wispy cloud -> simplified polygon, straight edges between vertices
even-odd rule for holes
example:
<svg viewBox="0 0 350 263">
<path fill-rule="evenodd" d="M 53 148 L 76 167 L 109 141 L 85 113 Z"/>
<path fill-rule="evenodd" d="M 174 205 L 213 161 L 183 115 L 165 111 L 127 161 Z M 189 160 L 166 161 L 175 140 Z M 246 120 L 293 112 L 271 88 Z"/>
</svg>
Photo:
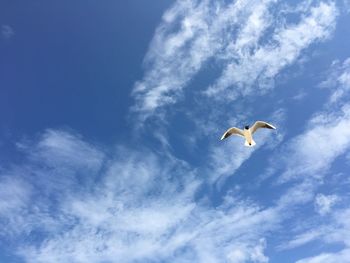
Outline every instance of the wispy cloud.
<svg viewBox="0 0 350 263">
<path fill-rule="evenodd" d="M 111 261 L 116 259 L 120 262 L 131 262 L 152 260 L 190 262 L 244 262 L 248 261 L 267 262 L 269 258 L 265 252 L 271 230 L 278 235 L 278 228 L 289 215 L 293 207 L 312 201 L 314 194 L 313 186 L 309 180 L 294 187 L 287 187 L 271 206 L 265 206 L 232 193 L 225 194 L 223 202 L 213 207 L 206 194 L 198 195 L 206 179 L 211 177 L 202 174 L 195 168 L 168 155 L 158 155 L 152 151 L 119 146 L 113 154 L 99 146 L 86 141 L 79 135 L 71 132 L 48 130 L 36 140 L 27 140 L 17 144 L 18 148 L 25 156 L 24 161 L 11 168 L 2 177 L 5 183 L 1 186 L 12 185 L 14 190 L 3 193 L 4 200 L 10 200 L 13 192 L 15 197 L 14 201 L 0 206 L 5 213 L 0 215 L 0 223 L 8 225 L 6 235 L 11 239 L 20 239 L 24 241 L 16 246 L 16 253 L 29 262 L 92 262 Z M 299 236 L 284 248 L 293 248 L 325 235 L 310 232 L 304 236 Z M 317 125 L 325 125 L 334 120 L 333 118 L 318 118 L 318 114 L 310 123 L 313 131 Z M 233 167 L 228 159 L 229 167 L 222 172 L 216 171 L 220 176 L 231 173 L 244 162 L 246 156 L 242 154 L 244 158 Z M 260 133 L 262 145 L 269 139 L 268 134 Z M 344 107 L 341 116 L 349 111 Z M 339 240 L 339 236 L 332 236 L 332 240 Z M 303 166 L 304 160 L 296 163 Z M 218 163 L 215 167 L 219 168 L 223 163 Z M 301 145 L 294 152 L 299 153 Z M 226 156 L 224 152 L 216 156 Z M 223 149 L 233 155 L 229 149 Z"/>
<path fill-rule="evenodd" d="M 117 145 L 115 152 L 90 142 L 74 132 L 47 130 L 39 138 L 22 141 L 16 145 L 25 158 L 0 173 L 0 225 L 3 229 L 0 233 L 10 240 L 22 240 L 11 248 L 27 262 L 140 262 L 153 261 L 186 262 L 268 262 L 269 236 L 278 236 L 280 227 L 291 217 L 295 207 L 314 203 L 318 181 L 338 157 L 346 153 L 350 146 L 350 106 L 345 102 L 339 107 L 323 109 L 315 114 L 305 127 L 304 132 L 286 142 L 282 142 L 284 130 L 278 134 L 263 132 L 256 135 L 259 143 L 256 149 L 274 151 L 277 145 L 284 144 L 281 151 L 276 150 L 272 174 L 284 182 L 265 206 L 262 201 L 244 197 L 234 192 L 220 193 L 223 200 L 215 204 L 203 189 L 218 182 L 225 183 L 226 178 L 236 172 L 256 152 L 246 148 L 237 148 L 239 137 L 222 144 L 207 143 L 206 161 L 200 168 L 173 157 L 169 150 L 158 153 L 145 148 Z M 185 1 L 178 1 L 164 14 L 162 22 L 156 32 L 145 60 L 145 77 L 135 85 L 133 94 L 136 99 L 135 109 L 143 118 L 155 112 L 160 107 L 176 102 L 195 75 L 213 58 L 224 69 L 210 87 L 201 87 L 199 93 L 217 97 L 223 92 L 231 100 L 241 95 L 254 95 L 254 87 L 264 90 L 281 70 L 294 62 L 305 48 L 328 37 L 334 28 L 337 11 L 335 3 L 306 1 L 295 9 L 289 9 L 275 1 L 237 1 L 230 3 L 226 1 Z M 316 195 L 316 207 L 323 218 L 332 217 L 335 233 L 324 227 L 317 229 L 309 229 L 299 234 L 279 248 L 292 249 L 316 240 L 349 243 L 341 236 L 349 233 L 346 210 L 333 214 L 334 195 Z M 211 120 L 196 120 L 195 135 L 218 132 L 217 124 L 224 122 L 215 111 Z M 318 262 L 309 260 L 347 258 L 348 246 L 342 252 L 319 255 L 299 262 Z M 271 13 L 283 14 L 287 12 L 297 14 L 297 22 L 289 23 L 280 17 L 274 22 Z M 268 115 L 275 125 L 285 120 L 285 110 L 273 108 L 274 113 Z M 250 108 L 243 114 L 225 119 L 227 123 L 239 123 L 249 120 Z M 161 133 L 156 135 L 165 147 L 171 147 L 165 135 Z M 344 71 L 336 78 L 342 86 L 348 77 L 340 77 Z M 289 184 L 294 179 L 299 179 L 296 184 Z"/>
<path fill-rule="evenodd" d="M 19 178 L 15 178 L 10 174 L 0 176 L 0 224 L 7 227 L 3 227 L 0 232 L 0 236 L 8 236 L 14 233 L 19 233 L 26 230 L 25 227 L 28 223 L 24 217 L 20 216 L 21 213 L 26 210 L 27 205 L 31 197 L 32 186 Z"/>
<path fill-rule="evenodd" d="M 329 77 L 319 85 L 322 88 L 327 88 L 332 89 L 332 94 L 329 102 L 332 104 L 344 99 L 343 96 L 348 96 L 348 92 L 350 89 L 350 58 L 348 58 L 342 63 L 339 61 L 333 61 L 331 69 L 329 73 Z"/>
<path fill-rule="evenodd" d="M 349 229 L 349 225 L 346 218 L 349 213 L 347 206 L 343 209 L 339 209 L 335 204 L 346 203 L 337 193 L 328 195 L 322 194 L 316 194 L 318 187 L 324 183 L 330 168 L 338 158 L 346 154 L 350 146 L 349 135 L 347 131 L 350 124 L 349 119 L 349 105 L 346 99 L 342 97 L 335 103 L 328 105 L 318 112 L 308 121 L 304 132 L 288 141 L 285 146 L 281 149 L 281 154 L 277 157 L 275 155 L 273 161 L 280 169 L 273 169 L 272 173 L 279 178 L 279 182 L 287 183 L 291 181 L 295 183 L 293 187 L 288 187 L 279 200 L 279 206 L 284 207 L 291 207 L 297 205 L 306 205 L 314 201 L 315 212 L 312 218 L 312 222 L 303 227 L 299 225 L 295 227 L 298 233 L 286 243 L 279 245 L 278 249 L 293 249 L 304 245 L 316 240 L 325 243 L 343 244 L 345 248 L 333 253 L 324 253 L 308 258 L 302 259 L 296 262 L 347 262 L 349 246 L 349 241 L 347 237 Z M 339 70 L 331 76 L 333 79 L 337 79 L 344 74 L 344 70 Z M 344 90 L 342 85 L 338 83 L 330 93 L 331 98 L 338 89 Z M 344 96 L 348 94 L 344 91 Z M 293 226 L 292 222 L 289 227 Z"/>
<path fill-rule="evenodd" d="M 244 200 L 232 195 L 227 195 L 225 200 L 220 206 L 214 207 L 203 199 L 197 200 L 195 196 L 201 184 L 193 171 L 174 159 L 160 158 L 152 152 L 135 151 L 129 148 L 119 147 L 116 153 L 108 157 L 104 150 L 84 140 L 76 134 L 62 131 L 49 130 L 41 136 L 38 141 L 26 141 L 19 144 L 19 148 L 25 156 L 24 162 L 12 167 L 7 173 L 12 175 L 8 180 L 2 174 L 2 187 L 8 186 L 8 191 L 1 192 L 2 200 L 1 205 L 0 224 L 7 224 L 7 238 L 24 240 L 15 249 L 27 262 L 97 262 L 115 260 L 119 262 L 129 262 L 147 260 L 162 260 L 192 262 L 215 262 L 219 261 L 240 262 L 251 260 L 258 262 L 267 262 L 267 257 L 264 253 L 265 246 L 264 233 L 275 227 L 278 213 L 275 209 L 261 207 L 253 202 Z"/>
<path fill-rule="evenodd" d="M 317 212 L 321 215 L 324 215 L 330 212 L 332 207 L 339 199 L 340 198 L 336 195 L 328 195 L 318 194 L 315 199 L 315 208 Z"/>
<path fill-rule="evenodd" d="M 286 160 L 283 163 L 286 168 L 279 181 L 284 182 L 294 178 L 302 177 L 306 176 L 316 178 L 322 177 L 336 158 L 347 152 L 347 150 L 350 146 L 350 134 L 347 128 L 350 124 L 350 110 L 349 106 L 344 106 L 339 111 L 323 112 L 316 114 L 307 127 L 304 133 L 292 140 L 287 148 L 282 151 L 285 151 Z"/>
<path fill-rule="evenodd" d="M 304 133 L 290 140 L 283 148 L 285 159 L 281 161 L 284 171 L 280 178 L 280 182 L 285 182 L 294 178 L 322 178 L 328 170 L 335 159 L 347 153 L 350 146 L 350 134 L 347 128 L 350 124 L 350 106 L 347 101 L 348 89 L 343 87 L 347 82 L 347 66 L 348 60 L 345 60 L 339 70 L 332 71 L 331 77 L 321 83 L 321 87 L 326 87 L 335 80 L 334 86 L 330 93 L 330 99 L 335 98 L 335 94 L 342 94 L 342 96 L 337 98 L 338 103 L 329 105 L 322 110 L 315 113 L 305 126 Z M 278 162 L 274 162 L 274 166 L 279 166 Z"/>
<path fill-rule="evenodd" d="M 313 229 L 309 231 L 298 235 L 287 243 L 280 246 L 279 245 L 279 249 L 286 250 L 295 248 L 306 244 L 310 242 L 320 238 L 326 232 L 325 229 L 321 228 L 317 228 L 319 229 Z"/>
<path fill-rule="evenodd" d="M 257 81 L 261 89 L 268 87 L 273 79 L 284 67 L 293 63 L 303 50 L 313 43 L 327 38 L 334 29 L 338 10 L 333 2 L 321 2 L 316 6 L 304 5 L 304 9 L 297 11 L 301 17 L 298 23 L 288 23 L 280 19 L 273 21 L 271 13 L 286 12 L 285 6 L 279 5 L 277 1 L 237 1 L 232 3 L 205 1 L 198 2 L 188 1 L 177 1 L 172 8 L 165 13 L 162 23 L 157 29 L 145 60 L 145 76 L 140 82 L 136 83 L 133 94 L 136 99 L 134 110 L 138 111 L 143 117 L 153 113 L 159 107 L 176 102 L 182 91 L 193 77 L 210 60 L 219 61 L 223 68 L 221 76 L 205 91 L 209 95 L 218 94 L 225 91 L 225 98 L 234 99 L 238 94 L 249 95 L 254 91 L 253 86 Z M 236 88 L 231 88 L 233 84 Z M 229 92 L 225 90 L 229 88 Z"/>
<path fill-rule="evenodd" d="M 208 89 L 207 94 L 212 95 L 223 91 L 227 93 L 226 89 L 231 88 L 232 99 L 241 94 L 245 96 L 257 91 L 257 88 L 261 90 L 268 88 L 272 88 L 273 79 L 284 67 L 293 63 L 300 54 L 302 50 L 306 48 L 311 44 L 317 41 L 327 38 L 333 30 L 335 26 L 337 11 L 335 4 L 331 2 L 327 3 L 322 2 L 317 6 L 312 7 L 306 14 L 302 14 L 302 18 L 298 24 L 278 24 L 270 40 L 266 45 L 258 46 L 256 48 L 237 57 L 236 61 L 229 63 L 224 70 L 222 75 L 213 86 Z M 240 47 L 233 47 L 232 54 L 240 54 Z M 234 85 L 241 87 L 239 90 L 231 87 Z M 257 87 L 252 85 L 257 82 Z"/>
<path fill-rule="evenodd" d="M 247 121 L 254 111 L 251 106 L 245 107 L 239 101 L 235 105 L 235 112 L 241 112 L 244 107 L 244 116 L 227 117 L 227 109 L 230 105 L 223 109 L 221 98 L 232 101 L 239 96 L 253 96 L 259 94 L 256 84 L 263 90 L 269 87 L 272 80 L 284 67 L 293 63 L 298 58 L 302 51 L 314 43 L 327 39 L 333 31 L 338 13 L 335 2 L 319 2 L 315 4 L 307 0 L 296 8 L 281 4 L 277 1 L 253 1 L 247 2 L 237 1 L 232 3 L 207 1 L 178 1 L 164 14 L 162 22 L 156 31 L 145 60 L 145 71 L 144 78 L 135 84 L 133 95 L 137 99 L 133 108 L 141 119 L 146 118 L 153 114 L 159 114 L 158 108 L 176 102 L 181 95 L 184 88 L 190 86 L 190 82 L 200 70 L 204 70 L 209 60 L 217 62 L 222 71 L 217 79 L 211 79 L 209 83 L 214 82 L 210 87 L 194 87 L 200 98 L 196 97 L 194 103 L 199 106 L 190 113 L 186 113 L 190 120 L 196 127 L 187 138 L 194 146 L 197 139 L 203 135 L 223 133 L 218 128 L 226 129 L 230 125 L 237 125 L 243 121 Z M 252 153 L 244 150 L 240 151 L 231 146 L 219 146 L 208 142 L 208 151 L 213 169 L 211 178 L 213 182 L 231 175 L 247 160 L 251 157 Z M 283 18 L 287 14 L 297 15 L 298 19 L 292 23 L 288 22 Z M 276 141 L 269 140 L 269 145 L 277 145 L 283 136 L 280 132 Z M 167 136 L 162 135 L 163 145 L 167 143 Z M 207 103 L 213 106 L 209 109 L 202 106 Z M 260 138 L 263 146 L 265 138 Z M 202 118 L 204 111 L 206 118 Z M 225 122 L 227 126 L 221 125 Z"/>
<path fill-rule="evenodd" d="M 330 222 L 326 225 L 321 225 L 315 228 L 315 235 L 310 239 L 305 241 L 305 243 L 312 240 L 317 239 L 327 243 L 341 244 L 345 247 L 334 252 L 324 252 L 314 256 L 302 259 L 297 261 L 299 263 L 312 263 L 345 262 L 349 262 L 350 250 L 350 242 L 349 238 L 350 230 L 350 226 L 348 220 L 349 213 L 349 209 L 342 209 L 334 212 L 331 216 Z M 303 234 L 306 236 L 311 234 L 311 232 Z"/>
<path fill-rule="evenodd" d="M 12 27 L 8 25 L 2 25 L 1 28 L 1 32 L 2 36 L 4 39 L 8 39 L 12 38 L 15 34 L 15 33 Z"/>
<path fill-rule="evenodd" d="M 331 263 L 344 262 L 348 262 L 348 260 L 350 257 L 350 249 L 346 249 L 336 253 L 323 253 L 317 256 L 313 257 L 311 257 L 299 260 L 295 263 Z"/>
</svg>

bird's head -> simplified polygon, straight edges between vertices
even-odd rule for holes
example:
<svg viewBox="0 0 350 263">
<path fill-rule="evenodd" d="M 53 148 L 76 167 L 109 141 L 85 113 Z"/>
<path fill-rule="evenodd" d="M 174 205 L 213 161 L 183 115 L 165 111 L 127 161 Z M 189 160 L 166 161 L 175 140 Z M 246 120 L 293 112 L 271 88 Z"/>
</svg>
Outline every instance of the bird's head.
<svg viewBox="0 0 350 263">
<path fill-rule="evenodd" d="M 247 125 L 243 128 L 247 130 L 249 129 L 249 125 Z"/>
</svg>

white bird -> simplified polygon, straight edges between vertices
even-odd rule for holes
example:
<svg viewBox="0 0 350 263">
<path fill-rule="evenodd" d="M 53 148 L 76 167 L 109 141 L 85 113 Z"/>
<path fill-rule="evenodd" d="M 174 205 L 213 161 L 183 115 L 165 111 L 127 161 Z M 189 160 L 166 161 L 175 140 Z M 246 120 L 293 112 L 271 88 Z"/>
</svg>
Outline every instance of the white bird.
<svg viewBox="0 0 350 263">
<path fill-rule="evenodd" d="M 244 130 L 234 127 L 229 128 L 223 135 L 221 138 L 221 140 L 225 139 L 232 135 L 236 135 L 244 137 L 246 141 L 245 142 L 245 146 L 251 147 L 257 144 L 255 142 L 253 139 L 252 135 L 260 128 L 276 129 L 274 126 L 266 122 L 260 121 L 256 121 L 254 125 L 250 128 L 247 124 L 244 128 Z"/>
</svg>

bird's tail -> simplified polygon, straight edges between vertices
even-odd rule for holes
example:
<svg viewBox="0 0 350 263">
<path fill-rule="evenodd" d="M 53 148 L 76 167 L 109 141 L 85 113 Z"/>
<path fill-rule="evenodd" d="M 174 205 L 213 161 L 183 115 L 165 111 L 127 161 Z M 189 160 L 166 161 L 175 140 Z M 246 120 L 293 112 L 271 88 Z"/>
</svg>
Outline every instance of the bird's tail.
<svg viewBox="0 0 350 263">
<path fill-rule="evenodd" d="M 252 147 L 256 145 L 255 141 L 253 139 L 249 145 L 248 141 L 245 141 L 245 146 L 250 147 Z"/>
</svg>

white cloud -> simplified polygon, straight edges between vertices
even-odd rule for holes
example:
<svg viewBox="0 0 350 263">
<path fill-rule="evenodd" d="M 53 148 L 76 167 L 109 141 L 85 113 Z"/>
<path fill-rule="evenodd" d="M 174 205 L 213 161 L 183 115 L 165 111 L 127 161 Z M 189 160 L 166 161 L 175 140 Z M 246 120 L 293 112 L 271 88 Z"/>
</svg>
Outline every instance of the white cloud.
<svg viewBox="0 0 350 263">
<path fill-rule="evenodd" d="M 32 186 L 19 178 L 13 178 L 11 174 L 0 177 L 0 224 L 7 227 L 1 228 L 0 232 L 0 236 L 8 236 L 14 233 L 18 233 L 21 231 L 25 231 L 27 222 L 24 218 L 19 215 L 25 210 L 28 203 L 30 199 L 32 191 Z"/>
<path fill-rule="evenodd" d="M 315 182 L 311 180 L 306 179 L 300 183 L 290 187 L 286 190 L 278 200 L 278 206 L 282 209 L 287 208 L 285 207 L 290 208 L 307 203 L 313 200 L 315 188 L 318 186 Z"/>
<path fill-rule="evenodd" d="M 299 260 L 298 263 L 316 263 L 349 262 L 350 256 L 350 226 L 348 218 L 350 214 L 350 211 L 347 207 L 346 209 L 338 210 L 330 214 L 331 220 L 327 225 L 321 225 L 315 228 L 321 230 L 320 232 L 319 239 L 326 243 L 343 244 L 344 248 L 340 249 L 337 251 L 328 253 L 324 252 L 314 256 Z"/>
<path fill-rule="evenodd" d="M 345 13 L 349 13 L 350 11 L 350 1 L 348 0 L 345 0 L 341 1 L 341 2 L 343 6 L 342 7 L 343 12 Z"/>
<path fill-rule="evenodd" d="M 12 212 L 10 210 L 16 210 L 21 209 L 26 202 L 29 196 L 30 192 L 30 187 L 21 180 L 17 179 L 13 179 L 9 176 L 1 177 L 0 184 L 0 214 L 5 215 Z"/>
<path fill-rule="evenodd" d="M 234 145 L 240 145 L 237 138 L 217 147 L 209 146 L 209 162 L 200 170 L 163 152 L 159 155 L 147 150 L 119 147 L 114 154 L 85 140 L 79 135 L 68 132 L 49 130 L 37 142 L 27 141 L 17 144 L 25 156 L 25 161 L 10 171 L 12 181 L 0 180 L 0 187 L 10 186 L 8 190 L 0 194 L 0 199 L 12 201 L 0 204 L 0 223 L 5 222 L 11 229 L 9 237 L 24 241 L 17 245 L 16 252 L 29 262 L 96 262 L 111 261 L 126 262 L 154 260 L 176 262 L 269 262 L 264 250 L 269 246 L 268 238 L 271 230 L 275 230 L 295 206 L 313 201 L 316 186 L 312 180 L 284 189 L 278 194 L 270 207 L 228 194 L 222 204 L 214 206 L 203 196 L 197 196 L 206 179 L 216 181 L 234 173 L 252 154 L 252 149 L 244 148 L 237 149 Z M 177 99 L 176 92 L 181 90 L 209 57 L 219 50 L 220 59 L 226 60 L 230 48 L 237 48 L 238 53 L 246 59 L 269 46 L 258 47 L 259 39 L 272 22 L 268 12 L 274 1 L 255 1 L 248 7 L 245 2 L 238 1 L 228 6 L 218 4 L 212 9 L 207 1 L 194 4 L 190 1 L 177 2 L 164 16 L 164 20 L 157 31 L 146 60 L 153 68 L 146 72 L 145 79 L 136 85 L 134 93 L 138 100 L 137 110 L 150 111 Z M 290 159 L 281 161 L 286 164 L 285 181 L 304 173 L 312 178 L 329 167 L 336 158 L 347 151 L 349 134 L 344 128 L 350 125 L 350 107 L 344 106 L 340 113 L 324 112 L 314 117 L 305 133 L 290 141 L 288 153 L 292 153 Z M 282 26 L 275 31 L 276 42 L 285 45 L 276 49 L 280 56 L 286 50 L 292 52 L 282 62 L 273 64 L 274 69 L 265 72 L 268 77 L 273 76 L 283 67 L 294 60 L 301 50 L 316 40 L 323 39 L 331 32 L 336 11 L 333 3 L 322 3 L 310 10 L 308 6 L 299 24 Z M 299 235 L 285 247 L 290 248 L 300 246 L 318 238 L 324 238 L 325 234 L 314 231 Z M 232 30 L 237 25 L 237 39 L 231 47 L 227 45 L 233 34 L 228 34 L 222 43 L 216 41 L 224 32 Z M 337 232 L 328 236 L 327 242 L 339 241 L 346 228 L 342 219 Z M 273 133 L 258 133 L 259 145 L 267 148 Z M 299 31 L 308 29 L 310 25 L 315 26 L 315 37 L 304 36 Z M 288 34 L 295 33 L 300 42 L 291 44 Z M 41 233 L 35 241 L 25 242 L 36 231 Z M 336 136 L 333 145 L 329 144 L 328 132 Z M 308 144 L 310 139 L 317 140 L 318 144 Z M 250 21 L 238 26 L 243 19 Z M 15 215 L 18 220 L 8 221 Z M 174 21 L 182 21 L 178 26 Z M 331 24 L 324 26 L 325 20 Z M 219 46 L 211 49 L 214 44 Z M 319 17 L 322 11 L 324 17 Z"/>
<path fill-rule="evenodd" d="M 229 195 L 220 206 L 213 207 L 203 199 L 196 200 L 195 196 L 201 183 L 193 171 L 180 161 L 163 156 L 159 157 L 152 152 L 119 147 L 116 153 L 109 156 L 99 147 L 85 141 L 78 135 L 61 131 L 49 130 L 41 136 L 37 142 L 29 141 L 23 142 L 18 145 L 25 157 L 24 162 L 7 171 L 11 176 L 11 182 L 5 180 L 0 186 L 9 187 L 7 192 L 2 192 L 1 196 L 5 203 L 1 203 L 0 225 L 16 230 L 6 232 L 7 239 L 23 241 L 16 244 L 16 252 L 28 262 L 99 262 L 108 261 L 129 262 L 151 260 L 165 260 L 180 262 L 199 262 L 238 261 L 231 255 L 239 250 L 246 259 L 258 262 L 268 262 L 264 252 L 266 245 L 263 235 L 278 224 L 278 211 L 272 208 L 264 208 L 254 203 Z M 33 241 L 32 233 L 42 233 Z M 18 219 L 9 221 L 8 217 Z"/>
<path fill-rule="evenodd" d="M 244 139 L 238 137 L 222 142 L 219 146 L 211 148 L 211 154 L 210 158 L 212 167 L 212 174 L 211 179 L 213 183 L 221 178 L 224 182 L 228 176 L 233 175 L 238 168 L 246 161 L 259 146 L 258 145 L 254 148 L 243 147 Z"/>
<path fill-rule="evenodd" d="M 321 111 L 315 114 L 306 127 L 305 132 L 290 141 L 288 146 L 283 149 L 287 157 L 283 163 L 286 168 L 279 181 L 287 181 L 292 178 L 303 176 L 307 176 L 313 178 L 322 178 L 328 170 L 335 159 L 347 153 L 350 146 L 350 132 L 348 128 L 350 125 L 350 104 L 345 100 L 337 95 L 345 96 L 350 83 L 347 77 L 350 60 L 346 59 L 339 67 L 339 62 L 333 63 L 332 71 L 329 78 L 320 84 L 321 87 L 333 87 L 330 96 L 331 102 L 342 101 L 342 103 L 332 105 Z"/>
<path fill-rule="evenodd" d="M 285 153 L 288 153 L 285 162 L 286 168 L 279 181 L 285 181 L 302 176 L 310 176 L 314 178 L 321 178 L 335 159 L 345 153 L 350 146 L 350 130 L 347 128 L 350 124 L 350 106 L 346 105 L 341 108 L 339 112 L 322 112 L 314 116 L 305 132 L 292 140 L 289 144 L 288 149 L 284 149 Z"/>
<path fill-rule="evenodd" d="M 347 153 L 350 146 L 350 133 L 348 132 L 350 124 L 350 106 L 344 99 L 342 103 L 329 105 L 322 110 L 318 112 L 309 120 L 303 133 L 289 140 L 270 161 L 271 169 L 268 174 L 276 176 L 279 183 L 283 182 L 289 182 L 293 179 L 298 179 L 293 181 L 294 185 L 285 184 L 287 190 L 283 192 L 277 203 L 279 208 L 287 213 L 291 211 L 296 212 L 293 208 L 296 207 L 309 206 L 313 200 L 315 209 L 323 217 L 315 216 L 311 217 L 312 221 L 301 226 L 298 221 L 293 231 L 297 231 L 297 234 L 287 242 L 280 245 L 276 248 L 284 250 L 297 248 L 316 240 L 328 244 L 343 244 L 345 248 L 334 253 L 322 253 L 318 255 L 298 261 L 299 262 L 347 262 L 349 243 L 349 225 L 348 221 L 349 209 L 337 210 L 333 208 L 335 204 L 343 200 L 340 194 L 325 195 L 320 193 L 316 195 L 318 186 L 326 182 L 325 177 L 335 160 Z M 332 78 L 336 79 L 344 73 L 340 70 L 337 74 L 333 74 Z M 291 222 L 288 227 L 292 228 L 294 223 Z M 279 184 L 278 187 L 283 187 Z"/>
<path fill-rule="evenodd" d="M 276 204 L 269 207 L 263 207 L 255 202 L 239 198 L 233 194 L 227 196 L 221 205 L 214 207 L 207 200 L 207 196 L 197 200 L 196 195 L 206 177 L 187 164 L 167 155 L 160 156 L 146 150 L 118 147 L 116 154 L 107 154 L 103 149 L 85 141 L 78 135 L 61 131 L 48 130 L 37 142 L 26 141 L 18 144 L 19 148 L 26 156 L 26 162 L 16 167 L 11 173 L 13 178 L 22 178 L 23 172 L 30 172 L 31 177 L 24 177 L 24 183 L 29 185 L 30 192 L 12 206 L 21 204 L 22 210 L 15 212 L 19 220 L 11 222 L 11 228 L 19 230 L 12 231 L 10 237 L 25 240 L 35 231 L 42 233 L 42 238 L 30 243 L 24 242 L 17 247 L 17 253 L 30 262 L 98 262 L 119 259 L 119 262 L 127 262 L 151 260 L 164 260 L 182 262 L 244 262 L 248 261 L 268 262 L 268 257 L 264 254 L 270 231 L 275 230 L 288 216 L 293 207 L 310 201 L 313 197 L 312 187 L 306 183 L 283 191 Z M 230 173 L 242 164 L 243 160 L 234 167 L 228 162 L 230 167 L 222 173 Z M 313 240 L 300 237 L 298 242 L 291 243 L 290 247 Z M 262 146 L 270 133 L 265 132 L 259 135 Z M 231 151 L 229 142 L 221 155 Z M 328 238 L 339 240 L 338 234 Z M 312 124 L 319 123 L 326 123 L 313 120 Z M 84 184 L 78 179 L 84 177 Z M 15 213 L 8 209 L 10 216 Z M 0 215 L 2 220 L 7 218 Z"/>
<path fill-rule="evenodd" d="M 317 239 L 321 237 L 322 236 L 324 231 L 321 230 L 323 229 L 318 229 L 316 230 L 314 229 L 307 232 L 297 235 L 294 239 L 290 240 L 287 244 L 284 244 L 278 247 L 281 249 L 284 250 L 292 249 L 301 246 Z"/>
<path fill-rule="evenodd" d="M 279 5 L 278 1 L 270 0 L 245 2 L 241 1 L 230 3 L 208 1 L 195 2 L 188 0 L 176 2 L 164 15 L 162 23 L 158 26 L 145 59 L 145 74 L 143 80 L 135 84 L 133 94 L 136 99 L 136 103 L 133 109 L 140 113 L 142 117 L 146 117 L 153 113 L 159 107 L 176 102 L 182 91 L 198 71 L 211 59 L 223 63 L 224 69 L 222 74 L 206 92 L 208 94 L 216 94 L 234 85 L 237 86 L 229 92 L 225 91 L 225 98 L 232 98 L 240 94 L 252 94 L 252 86 L 257 80 L 262 88 L 269 86 L 275 75 L 286 66 L 294 62 L 302 50 L 317 41 L 323 40 L 329 36 L 334 29 L 337 10 L 333 2 L 320 2 L 318 6 L 303 5 L 304 9 L 298 10 L 302 17 L 298 24 L 287 24 L 280 20 L 273 21 L 271 13 L 286 12 L 285 6 Z M 267 33 L 267 29 L 272 32 L 272 36 Z"/>
<path fill-rule="evenodd" d="M 265 240 L 261 239 L 258 244 L 251 249 L 252 250 L 248 252 L 246 248 L 242 249 L 239 247 L 235 248 L 229 255 L 228 257 L 230 261 L 230 262 L 234 263 L 255 262 L 267 262 L 269 261 L 268 257 L 265 256 L 263 252 L 265 248 L 266 244 Z"/>
<path fill-rule="evenodd" d="M 318 194 L 315 199 L 315 209 L 320 215 L 324 215 L 330 212 L 332 207 L 339 199 L 340 198 L 336 195 L 328 195 Z"/>
<path fill-rule="evenodd" d="M 350 58 L 348 58 L 342 63 L 338 62 L 340 61 L 335 61 L 332 63 L 332 67 L 330 72 L 328 78 L 320 84 L 321 89 L 322 88 L 327 88 L 331 89 L 332 94 L 329 101 L 331 105 L 341 100 L 349 93 L 350 89 Z"/>
<path fill-rule="evenodd" d="M 292 97 L 293 99 L 297 101 L 301 101 L 303 99 L 307 96 L 307 93 L 304 91 L 300 91 L 299 93 Z"/>
<path fill-rule="evenodd" d="M 322 242 L 322 244 L 334 244 L 343 246 L 336 251 L 328 252 L 322 252 L 318 255 L 313 256 L 299 260 L 298 263 L 321 262 L 349 262 L 350 241 L 349 237 L 350 231 L 349 217 L 350 213 L 349 208 L 335 210 L 327 214 L 328 218 L 326 222 L 324 217 L 319 221 L 316 220 L 311 226 L 307 225 L 305 232 L 300 233 L 287 243 L 280 246 L 279 249 L 293 249 L 304 245 L 314 241 Z"/>
<path fill-rule="evenodd" d="M 317 256 L 313 257 L 306 258 L 301 260 L 299 260 L 295 263 L 338 263 L 340 262 L 345 263 L 349 263 L 350 261 L 350 249 L 345 249 L 337 253 L 323 253 Z"/>
<path fill-rule="evenodd" d="M 347 153 L 350 146 L 350 134 L 348 128 L 350 124 L 350 106 L 347 102 L 346 98 L 348 86 L 349 85 L 347 76 L 349 64 L 349 58 L 344 63 L 334 62 L 331 70 L 330 77 L 319 85 L 322 87 L 332 88 L 330 96 L 330 103 L 324 110 L 314 114 L 313 118 L 309 121 L 304 132 L 298 136 L 289 141 L 287 145 L 281 150 L 285 153 L 282 155 L 284 170 L 280 178 L 280 182 L 285 182 L 293 178 L 302 178 L 306 180 L 308 178 L 314 178 L 321 179 L 327 172 L 335 159 Z M 274 167 L 279 166 L 278 162 L 274 162 Z M 273 168 L 271 173 L 277 171 Z M 342 102 L 337 104 L 334 102 Z"/>
<path fill-rule="evenodd" d="M 335 4 L 331 2 L 327 3 L 321 2 L 318 6 L 312 7 L 307 15 L 303 15 L 301 20 L 298 24 L 292 25 L 288 25 L 284 24 L 278 25 L 272 36 L 271 40 L 267 45 L 256 47 L 251 54 L 244 54 L 244 56 L 239 56 L 236 61 L 229 63 L 225 69 L 222 75 L 213 86 L 208 89 L 207 94 L 212 95 L 221 92 L 225 92 L 226 96 L 228 92 L 226 89 L 231 88 L 231 99 L 241 95 L 246 96 L 258 91 L 251 86 L 258 81 L 258 87 L 263 90 L 267 88 L 271 88 L 270 84 L 273 79 L 284 67 L 293 63 L 300 54 L 302 50 L 306 48 L 311 44 L 317 41 L 323 40 L 331 34 L 335 26 L 337 11 Z M 237 50 L 233 49 L 232 52 L 237 53 Z M 237 86 L 241 88 L 237 91 Z M 235 88 L 231 87 L 235 84 Z"/>
</svg>

